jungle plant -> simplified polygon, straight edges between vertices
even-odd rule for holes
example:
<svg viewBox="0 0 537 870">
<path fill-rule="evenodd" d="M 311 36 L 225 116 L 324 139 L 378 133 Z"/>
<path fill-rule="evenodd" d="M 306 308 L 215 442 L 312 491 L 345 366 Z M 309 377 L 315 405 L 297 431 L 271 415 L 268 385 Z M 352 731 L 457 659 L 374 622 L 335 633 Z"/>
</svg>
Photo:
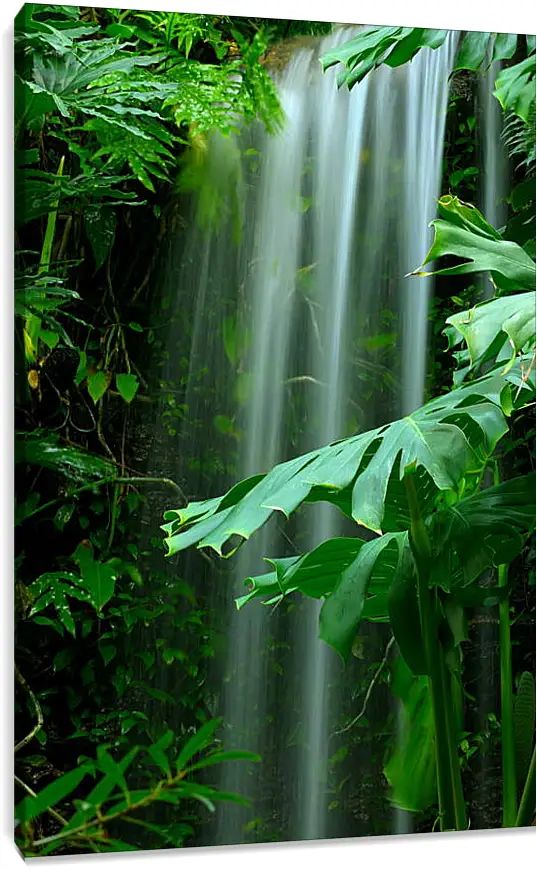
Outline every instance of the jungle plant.
<svg viewBox="0 0 537 870">
<path fill-rule="evenodd" d="M 231 801 L 248 805 L 248 801 L 240 796 L 223 792 L 196 781 L 196 774 L 199 770 L 228 761 L 258 761 L 259 757 L 250 752 L 224 751 L 220 747 L 212 748 L 215 730 L 221 723 L 220 719 L 208 721 L 181 746 L 170 729 L 145 749 L 135 746 L 118 761 L 114 760 L 105 743 L 99 746 L 95 760 L 87 759 L 77 767 L 52 782 L 37 794 L 26 785 L 27 796 L 16 807 L 17 843 L 26 856 L 39 857 L 71 850 L 101 852 L 132 850 L 138 848 L 116 835 L 116 830 L 128 830 L 129 826 L 142 827 L 157 835 L 162 847 L 182 845 L 193 829 L 186 821 L 184 813 L 181 820 L 167 826 L 157 826 L 144 819 L 143 811 L 154 803 L 163 802 L 179 808 L 187 802 L 199 802 L 213 813 L 217 801 Z M 146 756 L 145 773 L 147 781 L 143 787 L 129 788 L 127 770 L 141 753 Z M 57 831 L 44 837 L 41 832 L 41 818 L 45 815 L 52 817 Z M 80 786 L 93 778 L 96 783 L 82 794 Z M 72 804 L 67 812 L 64 808 L 68 799 Z"/>
<path fill-rule="evenodd" d="M 393 787 L 393 801 L 404 808 L 423 809 L 434 799 L 430 774 L 435 772 L 441 830 L 465 829 L 468 824 L 461 780 L 458 747 L 462 698 L 462 645 L 466 637 L 466 608 L 478 603 L 499 607 L 502 636 L 502 736 L 504 756 L 504 825 L 529 825 L 531 812 L 528 802 L 535 760 L 527 770 L 527 787 L 518 809 L 514 762 L 507 567 L 520 553 L 535 523 L 535 475 L 519 477 L 485 487 L 485 471 L 497 468 L 498 447 L 509 430 L 508 420 L 535 402 L 535 263 L 516 243 L 504 241 L 475 208 L 447 195 L 439 201 L 440 218 L 434 222 L 435 240 L 422 266 L 413 276 L 429 275 L 422 267 L 447 256 L 459 262 L 435 270 L 435 274 L 488 273 L 496 289 L 493 300 L 449 318 L 448 335 L 459 364 L 458 385 L 405 418 L 282 463 L 269 472 L 238 483 L 224 496 L 166 513 L 164 528 L 169 555 L 196 544 L 227 558 L 278 510 L 287 517 L 305 503 L 326 501 L 376 536 L 371 540 L 335 537 L 309 553 L 284 559 L 269 559 L 271 572 L 247 580 L 251 590 L 237 601 L 238 608 L 258 597 L 270 606 L 295 592 L 323 600 L 320 616 L 320 636 L 347 661 L 361 619 L 389 621 L 408 674 L 399 680 L 401 698 L 413 725 L 402 765 L 393 759 L 385 772 Z M 488 567 L 500 571 L 496 587 L 484 589 L 478 581 Z M 428 766 L 429 776 L 414 776 L 416 763 Z M 418 715 L 423 740 L 416 741 Z"/>
</svg>

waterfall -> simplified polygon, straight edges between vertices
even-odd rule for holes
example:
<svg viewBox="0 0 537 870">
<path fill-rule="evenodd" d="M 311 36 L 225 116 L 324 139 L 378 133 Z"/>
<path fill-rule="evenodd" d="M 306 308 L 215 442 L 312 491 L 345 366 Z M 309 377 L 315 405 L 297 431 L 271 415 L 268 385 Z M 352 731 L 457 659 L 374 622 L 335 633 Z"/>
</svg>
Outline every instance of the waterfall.
<svg viewBox="0 0 537 870">
<path fill-rule="evenodd" d="M 427 352 L 428 281 L 402 277 L 421 263 L 433 238 L 428 224 L 435 214 L 440 185 L 448 84 L 456 39 L 453 33 L 439 50 L 423 50 L 411 63 L 396 69 L 381 66 L 351 91 L 337 88 L 335 69 L 322 74 L 318 56 L 354 35 L 343 27 L 326 39 L 299 48 L 277 80 L 286 122 L 282 133 L 271 137 L 258 126 L 232 140 L 211 136 L 205 158 L 206 183 L 194 198 L 199 220 L 193 220 L 176 274 L 180 304 L 192 314 L 191 344 L 182 450 L 189 454 L 190 493 L 202 498 L 221 492 L 226 486 L 309 449 L 389 421 L 414 409 L 423 399 Z M 331 506 L 305 508 L 288 523 L 276 516 L 230 560 L 231 571 L 209 574 L 216 621 L 224 636 L 215 706 L 224 719 L 224 747 L 253 749 L 263 757 L 260 765 L 222 764 L 219 788 L 251 797 L 254 806 L 220 805 L 210 843 L 225 844 L 276 839 L 309 839 L 361 833 L 329 793 L 330 738 L 341 724 L 343 691 L 350 691 L 341 661 L 317 636 L 319 604 L 298 599 L 271 609 L 252 602 L 238 613 L 233 599 L 244 590 L 244 578 L 267 571 L 263 556 L 284 556 L 311 549 L 323 540 L 355 531 Z M 212 201 L 220 220 L 208 230 L 205 220 Z M 395 831 L 407 829 L 403 815 L 398 814 Z M 362 772 L 351 767 L 348 778 L 356 783 Z M 378 627 L 377 644 L 386 637 Z"/>
</svg>

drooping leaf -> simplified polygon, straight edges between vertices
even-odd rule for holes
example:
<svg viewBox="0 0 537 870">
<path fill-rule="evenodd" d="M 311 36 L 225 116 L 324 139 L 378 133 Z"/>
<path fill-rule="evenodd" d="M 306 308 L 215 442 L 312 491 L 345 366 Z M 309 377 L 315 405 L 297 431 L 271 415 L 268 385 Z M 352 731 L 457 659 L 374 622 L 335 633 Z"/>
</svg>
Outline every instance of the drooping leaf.
<svg viewBox="0 0 537 870">
<path fill-rule="evenodd" d="M 497 33 L 495 36 L 494 45 L 491 60 L 492 63 L 502 60 L 507 60 L 514 56 L 517 46 L 517 34 L 507 33 Z"/>
<path fill-rule="evenodd" d="M 29 822 L 70 795 L 90 771 L 89 767 L 82 765 L 58 778 L 48 785 L 34 797 L 25 797 L 17 806 L 15 810 L 15 816 L 19 823 Z"/>
<path fill-rule="evenodd" d="M 435 399 L 408 417 L 388 425 L 325 447 L 276 466 L 267 474 L 241 482 L 222 498 L 195 503 L 184 509 L 166 512 L 165 519 L 171 520 L 163 528 L 167 536 L 166 543 L 170 555 L 193 544 L 211 547 L 220 554 L 236 535 L 247 540 L 277 509 L 287 516 L 305 501 L 333 501 L 337 506 L 344 492 L 355 522 L 374 530 L 403 530 L 409 527 L 408 513 L 401 509 L 402 481 L 406 467 L 415 466 L 421 494 L 426 496 L 427 512 L 432 511 L 438 491 L 457 490 L 460 481 L 467 474 L 477 473 L 507 430 L 505 415 L 510 413 L 512 406 L 508 398 L 512 382 L 518 382 L 514 366 L 507 375 L 491 374 Z M 399 517 L 399 524 L 394 526 L 394 517 Z M 238 548 L 235 544 L 228 556 Z"/>
<path fill-rule="evenodd" d="M 92 547 L 82 543 L 77 548 L 72 557 L 79 567 L 81 575 L 81 581 L 97 611 L 101 611 L 104 605 L 112 598 L 115 588 L 115 582 L 122 572 L 121 563 L 116 558 L 104 563 L 94 559 Z"/>
<path fill-rule="evenodd" d="M 511 112 L 523 120 L 526 124 L 530 123 L 531 114 L 535 119 L 536 89 L 535 84 L 536 56 L 534 51 L 518 64 L 503 68 L 497 77 L 494 95 L 499 101 L 505 112 Z"/>
<path fill-rule="evenodd" d="M 525 538 L 535 527 L 535 474 L 531 473 L 478 492 L 435 514 L 432 524 L 432 535 L 435 558 L 432 582 L 448 590 L 473 583 L 488 568 L 510 563 L 520 552 Z"/>
<path fill-rule="evenodd" d="M 139 385 L 138 376 L 131 374 L 116 374 L 115 376 L 116 384 L 118 391 L 127 404 L 132 401 L 138 391 Z"/>
<path fill-rule="evenodd" d="M 490 32 L 468 31 L 464 37 L 460 46 L 454 67 L 454 71 L 464 69 L 473 71 L 477 71 L 482 65 L 487 53 L 487 49 L 491 36 Z"/>
<path fill-rule="evenodd" d="M 95 404 L 102 398 L 109 386 L 111 381 L 111 373 L 100 370 L 87 375 L 88 392 L 90 396 Z"/>
<path fill-rule="evenodd" d="M 535 281 L 536 267 L 530 256 L 518 244 L 497 238 L 497 233 L 490 227 L 491 232 L 486 234 L 477 223 L 465 221 L 466 226 L 461 226 L 460 209 L 461 202 L 455 197 L 445 195 L 439 202 L 445 219 L 434 220 L 431 224 L 434 228 L 434 241 L 422 265 L 410 274 L 417 276 L 466 274 L 480 272 L 490 272 L 495 285 L 502 290 L 509 291 L 535 290 Z M 433 272 L 423 271 L 424 266 L 446 255 L 455 256 L 467 262 L 445 268 L 436 268 Z M 465 208 L 477 212 L 473 207 L 464 204 Z"/>
<path fill-rule="evenodd" d="M 15 449 L 15 456 L 16 462 L 22 462 L 50 469 L 73 479 L 85 481 L 89 478 L 105 478 L 112 477 L 116 471 L 115 466 L 109 461 L 71 445 L 63 445 L 58 436 L 53 433 L 46 433 L 40 430 L 36 430 L 31 433 L 17 433 Z"/>
<path fill-rule="evenodd" d="M 400 653 L 406 664 L 415 675 L 424 675 L 428 674 L 421 624 L 417 588 L 417 578 L 410 546 L 406 546 L 399 554 L 399 564 L 395 573 L 389 589 L 387 602 L 390 625 Z"/>
<path fill-rule="evenodd" d="M 393 572 L 394 560 L 408 544 L 406 533 L 389 533 L 363 545 L 356 559 L 343 573 L 333 592 L 327 597 L 322 606 L 320 616 L 320 637 L 337 651 L 344 661 L 348 660 L 365 604 L 366 595 L 375 576 L 383 580 Z M 389 547 L 392 553 L 385 553 Z"/>
<path fill-rule="evenodd" d="M 478 305 L 467 311 L 460 312 L 448 318 L 446 322 L 457 331 L 467 344 L 469 355 L 470 369 L 475 369 L 498 356 L 507 342 L 510 347 L 507 366 L 513 362 L 517 353 L 521 352 L 530 341 L 534 342 L 536 333 L 535 314 L 536 296 L 534 292 L 501 297 Z M 452 339 L 452 346 L 457 342 Z"/>
<path fill-rule="evenodd" d="M 312 551 L 301 556 L 266 560 L 274 566 L 274 570 L 264 575 L 247 578 L 252 591 L 236 600 L 239 609 L 254 598 L 265 599 L 264 603 L 271 604 L 296 591 L 309 597 L 325 599 L 320 612 L 320 637 L 337 651 L 344 661 L 348 660 L 361 618 L 376 619 L 388 617 L 388 596 L 390 588 L 399 570 L 409 570 L 409 564 L 403 555 L 409 550 L 407 532 L 388 534 L 368 542 L 355 538 L 335 538 L 325 541 Z"/>
</svg>

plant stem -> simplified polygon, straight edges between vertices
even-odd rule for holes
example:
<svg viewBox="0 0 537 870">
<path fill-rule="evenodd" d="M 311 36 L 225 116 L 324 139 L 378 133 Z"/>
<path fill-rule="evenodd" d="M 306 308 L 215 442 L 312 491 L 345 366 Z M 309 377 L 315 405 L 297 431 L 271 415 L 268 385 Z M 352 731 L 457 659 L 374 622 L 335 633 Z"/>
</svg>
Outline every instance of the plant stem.
<svg viewBox="0 0 537 870">
<path fill-rule="evenodd" d="M 432 552 L 427 530 L 421 512 L 412 474 L 407 474 L 404 479 L 411 520 L 410 541 L 416 563 L 418 576 L 418 599 L 433 711 L 435 734 L 435 749 L 439 811 L 442 830 L 466 829 L 465 813 L 461 811 L 460 801 L 456 799 L 462 792 L 460 769 L 457 756 L 456 734 L 454 733 L 451 712 L 446 709 L 450 703 L 450 696 L 446 684 L 448 676 L 438 636 L 438 605 L 435 591 L 429 588 Z M 464 812 L 464 799 L 461 806 Z"/>
<path fill-rule="evenodd" d="M 112 476 L 91 482 L 71 491 L 65 495 L 47 502 L 40 506 L 34 511 L 23 518 L 22 522 L 50 507 L 68 500 L 73 496 L 96 487 L 112 483 L 121 484 L 150 483 L 161 484 L 173 487 L 186 504 L 186 498 L 178 484 L 168 478 L 160 477 L 124 477 Z"/>
<path fill-rule="evenodd" d="M 535 746 L 527 776 L 515 823 L 516 827 L 521 827 L 530 826 L 535 818 L 536 804 L 535 790 L 536 788 L 536 753 Z"/>
<path fill-rule="evenodd" d="M 514 719 L 512 681 L 512 668 L 509 595 L 507 595 L 499 604 L 500 668 L 501 692 L 501 715 L 502 761 L 503 813 L 503 827 L 512 827 L 516 825 L 517 809 L 517 790 L 516 767 L 514 735 Z M 508 570 L 507 565 L 500 565 L 498 569 L 498 587 L 506 587 L 508 583 Z M 494 465 L 494 485 L 498 485 L 501 481 L 497 461 Z"/>
<path fill-rule="evenodd" d="M 28 744 L 41 729 L 43 725 L 43 716 L 41 708 L 38 701 L 30 687 L 20 672 L 16 664 L 15 665 L 15 675 L 17 680 L 27 693 L 32 703 L 36 716 L 37 720 L 36 724 L 30 733 L 15 745 L 14 750 L 15 753 Z"/>
</svg>

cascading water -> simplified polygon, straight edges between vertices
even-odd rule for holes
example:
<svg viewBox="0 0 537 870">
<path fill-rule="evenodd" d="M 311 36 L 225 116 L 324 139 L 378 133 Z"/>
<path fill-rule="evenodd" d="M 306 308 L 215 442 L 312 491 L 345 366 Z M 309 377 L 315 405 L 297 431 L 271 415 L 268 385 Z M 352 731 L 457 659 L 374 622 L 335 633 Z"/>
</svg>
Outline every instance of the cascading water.
<svg viewBox="0 0 537 870">
<path fill-rule="evenodd" d="M 277 82 L 287 123 L 280 135 L 270 136 L 260 129 L 246 130 L 240 140 L 209 140 L 206 166 L 213 186 L 212 165 L 220 165 L 216 188 L 226 178 L 218 210 L 223 220 L 208 233 L 193 225 L 177 274 L 184 306 L 187 286 L 195 297 L 183 443 L 190 456 L 190 494 L 200 498 L 221 492 L 230 482 L 268 470 L 273 464 L 338 438 L 379 425 L 413 410 L 422 401 L 426 366 L 428 282 L 402 277 L 420 264 L 431 242 L 430 223 L 439 191 L 448 82 L 457 37 L 451 33 L 442 49 L 421 51 L 412 63 L 395 70 L 382 66 L 351 91 L 337 88 L 333 69 L 323 75 L 317 58 L 354 34 L 342 28 L 327 39 L 298 49 Z M 356 826 L 337 819 L 337 805 L 328 794 L 330 741 L 341 722 L 343 667 L 335 653 L 318 639 L 319 604 L 302 600 L 272 610 L 253 602 L 237 613 L 233 598 L 244 590 L 244 578 L 268 570 L 262 556 L 281 556 L 311 549 L 331 536 L 354 533 L 329 506 L 301 511 L 288 525 L 274 517 L 235 557 L 233 577 L 212 577 L 214 610 L 225 610 L 225 663 L 214 706 L 225 719 L 225 748 L 248 748 L 263 756 L 261 765 L 222 765 L 219 787 L 250 796 L 254 803 L 250 811 L 231 805 L 220 806 L 215 831 L 206 841 L 221 844 L 270 839 L 308 839 L 360 833 Z M 220 469 L 215 471 L 207 430 L 215 427 L 231 445 Z M 397 815 L 395 831 L 408 830 L 403 814 Z M 205 192 L 198 195 L 198 212 L 206 213 Z"/>
</svg>

